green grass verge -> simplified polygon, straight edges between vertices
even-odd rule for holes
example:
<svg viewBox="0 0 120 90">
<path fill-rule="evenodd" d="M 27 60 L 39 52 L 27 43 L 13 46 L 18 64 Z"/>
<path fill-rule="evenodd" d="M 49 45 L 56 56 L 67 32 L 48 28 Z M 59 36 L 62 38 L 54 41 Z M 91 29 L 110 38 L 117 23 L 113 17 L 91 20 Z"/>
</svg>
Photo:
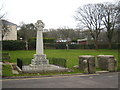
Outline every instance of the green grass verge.
<svg viewBox="0 0 120 90">
<path fill-rule="evenodd" d="M 79 49 L 75 50 L 71 50 L 57 49 L 47 49 L 46 48 L 45 53 L 47 56 L 47 58 L 65 58 L 67 61 L 67 67 L 70 68 L 74 66 L 74 65 L 78 65 L 78 56 L 83 55 L 94 55 L 92 56 L 101 55 L 99 54 L 104 55 L 114 55 L 116 59 L 117 59 L 119 63 L 117 64 L 120 64 L 120 62 L 118 58 L 118 50 L 77 50 Z M 2 51 L 5 52 L 9 52 L 10 54 L 10 62 L 14 62 L 16 63 L 17 58 L 33 58 L 34 53 L 35 55 L 35 50 L 31 50 L 27 51 L 23 50 L 19 50 L 15 51 Z"/>
<path fill-rule="evenodd" d="M 13 76 L 12 72 L 11 65 L 4 65 L 3 63 L 2 68 L 2 75 L 3 77 L 8 76 Z"/>
<path fill-rule="evenodd" d="M 81 50 L 75 49 L 77 50 L 73 49 L 75 50 L 69 49 L 71 50 L 59 49 L 47 49 L 43 52 L 47 55 L 47 58 L 63 58 L 67 60 L 67 66 L 68 68 L 72 68 L 73 66 L 78 65 L 78 57 L 81 55 L 91 55 L 95 56 L 100 55 L 114 55 L 118 62 L 118 69 L 120 72 L 120 58 L 117 56 L 119 56 L 118 54 L 118 50 Z M 30 62 L 33 57 L 34 53 L 35 55 L 35 50 L 27 50 L 29 51 L 23 50 L 18 50 L 16 51 L 2 51 L 5 52 L 9 52 L 10 54 L 10 62 L 16 63 L 17 62 L 17 58 L 24 58 L 25 61 L 23 61 L 27 63 Z M 2 66 L 4 67 L 3 70 L 3 75 L 6 76 L 12 76 L 11 69 L 12 68 L 8 65 L 9 66 Z M 65 72 L 59 73 L 55 73 L 39 74 L 42 75 L 49 75 L 62 74 L 77 73 L 82 73 L 82 71 L 77 70 L 79 69 L 74 69 L 74 72 Z M 13 75 L 16 76 L 36 76 L 36 74 L 20 74 L 18 75 Z M 102 70 L 98 68 L 96 70 L 98 71 Z M 7 68 L 9 67 L 10 69 Z M 25 59 L 26 57 L 26 61 Z M 29 58 L 31 59 L 28 59 Z"/>
</svg>

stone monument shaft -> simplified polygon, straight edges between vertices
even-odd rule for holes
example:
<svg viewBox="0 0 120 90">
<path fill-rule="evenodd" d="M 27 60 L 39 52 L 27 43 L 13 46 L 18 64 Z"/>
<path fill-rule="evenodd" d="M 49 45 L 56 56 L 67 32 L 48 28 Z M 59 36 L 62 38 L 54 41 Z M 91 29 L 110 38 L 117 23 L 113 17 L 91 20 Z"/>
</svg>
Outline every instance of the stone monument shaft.
<svg viewBox="0 0 120 90">
<path fill-rule="evenodd" d="M 42 27 L 41 30 L 37 30 L 37 36 L 36 49 L 36 54 L 41 55 L 43 55 L 44 51 L 43 53 L 43 40 Z"/>
<path fill-rule="evenodd" d="M 43 22 L 40 20 L 38 20 L 36 24 L 35 23 L 37 30 L 37 35 L 36 48 L 36 54 L 39 55 L 43 55 L 44 51 L 43 53 L 43 34 L 42 34 L 44 26 L 45 26 Z"/>
</svg>

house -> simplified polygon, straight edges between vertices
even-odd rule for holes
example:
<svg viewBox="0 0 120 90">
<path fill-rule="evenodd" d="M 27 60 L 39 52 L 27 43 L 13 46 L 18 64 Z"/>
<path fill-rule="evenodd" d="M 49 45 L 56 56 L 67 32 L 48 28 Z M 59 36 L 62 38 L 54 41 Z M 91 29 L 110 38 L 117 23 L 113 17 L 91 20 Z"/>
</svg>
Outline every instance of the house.
<svg viewBox="0 0 120 90">
<path fill-rule="evenodd" d="M 77 40 L 77 44 L 87 44 L 87 38 L 83 39 L 79 39 Z"/>
<path fill-rule="evenodd" d="M 7 26 L 9 30 L 5 33 L 2 39 L 5 40 L 17 40 L 17 25 L 13 23 L 6 20 L 1 20 L 2 26 L 5 25 L 6 25 L 6 28 Z"/>
</svg>

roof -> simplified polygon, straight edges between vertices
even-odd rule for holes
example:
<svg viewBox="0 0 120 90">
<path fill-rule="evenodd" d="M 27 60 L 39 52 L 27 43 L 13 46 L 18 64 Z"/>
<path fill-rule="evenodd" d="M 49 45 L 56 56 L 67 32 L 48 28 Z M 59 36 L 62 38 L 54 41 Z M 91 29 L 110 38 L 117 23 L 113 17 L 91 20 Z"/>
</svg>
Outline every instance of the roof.
<svg viewBox="0 0 120 90">
<path fill-rule="evenodd" d="M 83 39 L 79 39 L 76 41 L 87 41 L 87 38 Z"/>
<path fill-rule="evenodd" d="M 2 19 L 2 23 L 8 25 L 13 25 L 17 26 L 17 24 L 15 24 L 6 20 Z"/>
</svg>

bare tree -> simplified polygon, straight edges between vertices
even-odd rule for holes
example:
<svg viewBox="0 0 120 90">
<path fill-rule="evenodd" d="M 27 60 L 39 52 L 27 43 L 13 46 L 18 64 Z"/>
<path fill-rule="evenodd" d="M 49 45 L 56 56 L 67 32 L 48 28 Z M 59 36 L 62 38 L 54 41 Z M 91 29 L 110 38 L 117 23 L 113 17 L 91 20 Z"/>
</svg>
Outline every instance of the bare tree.
<svg viewBox="0 0 120 90">
<path fill-rule="evenodd" d="M 3 5 L 2 5 L 0 9 L 0 20 L 4 18 L 5 18 L 6 13 L 2 13 Z"/>
<path fill-rule="evenodd" d="M 98 38 L 100 33 L 102 29 L 102 15 L 101 11 L 102 13 L 101 6 L 102 8 L 103 4 L 87 4 L 89 5 L 85 5 L 82 7 L 78 8 L 78 11 L 77 9 L 75 19 L 80 22 L 80 23 L 84 25 L 84 27 L 88 29 L 89 30 L 92 37 L 94 41 L 95 48 L 98 49 Z"/>
<path fill-rule="evenodd" d="M 2 30 L 1 34 L 2 32 L 2 41 L 3 39 L 3 38 L 6 34 L 7 36 L 8 31 L 9 33 L 10 28 L 7 24 L 5 20 L 3 20 L 5 17 L 6 13 L 2 13 L 3 5 L 2 5 L 0 9 L 0 17 L 2 28 L 1 32 Z"/>
<path fill-rule="evenodd" d="M 11 29 L 11 28 L 8 21 L 4 20 L 0 20 L 2 21 L 2 41 L 4 37 L 7 36 Z"/>
<path fill-rule="evenodd" d="M 115 26 L 116 28 L 117 17 L 119 13 L 118 12 L 118 8 L 117 10 L 115 4 L 110 4 L 106 3 L 108 4 L 104 4 L 103 8 L 102 6 L 103 10 L 103 22 L 106 29 L 106 34 L 108 39 L 109 47 L 110 48 L 111 48 L 112 40 L 114 34 Z"/>
</svg>

